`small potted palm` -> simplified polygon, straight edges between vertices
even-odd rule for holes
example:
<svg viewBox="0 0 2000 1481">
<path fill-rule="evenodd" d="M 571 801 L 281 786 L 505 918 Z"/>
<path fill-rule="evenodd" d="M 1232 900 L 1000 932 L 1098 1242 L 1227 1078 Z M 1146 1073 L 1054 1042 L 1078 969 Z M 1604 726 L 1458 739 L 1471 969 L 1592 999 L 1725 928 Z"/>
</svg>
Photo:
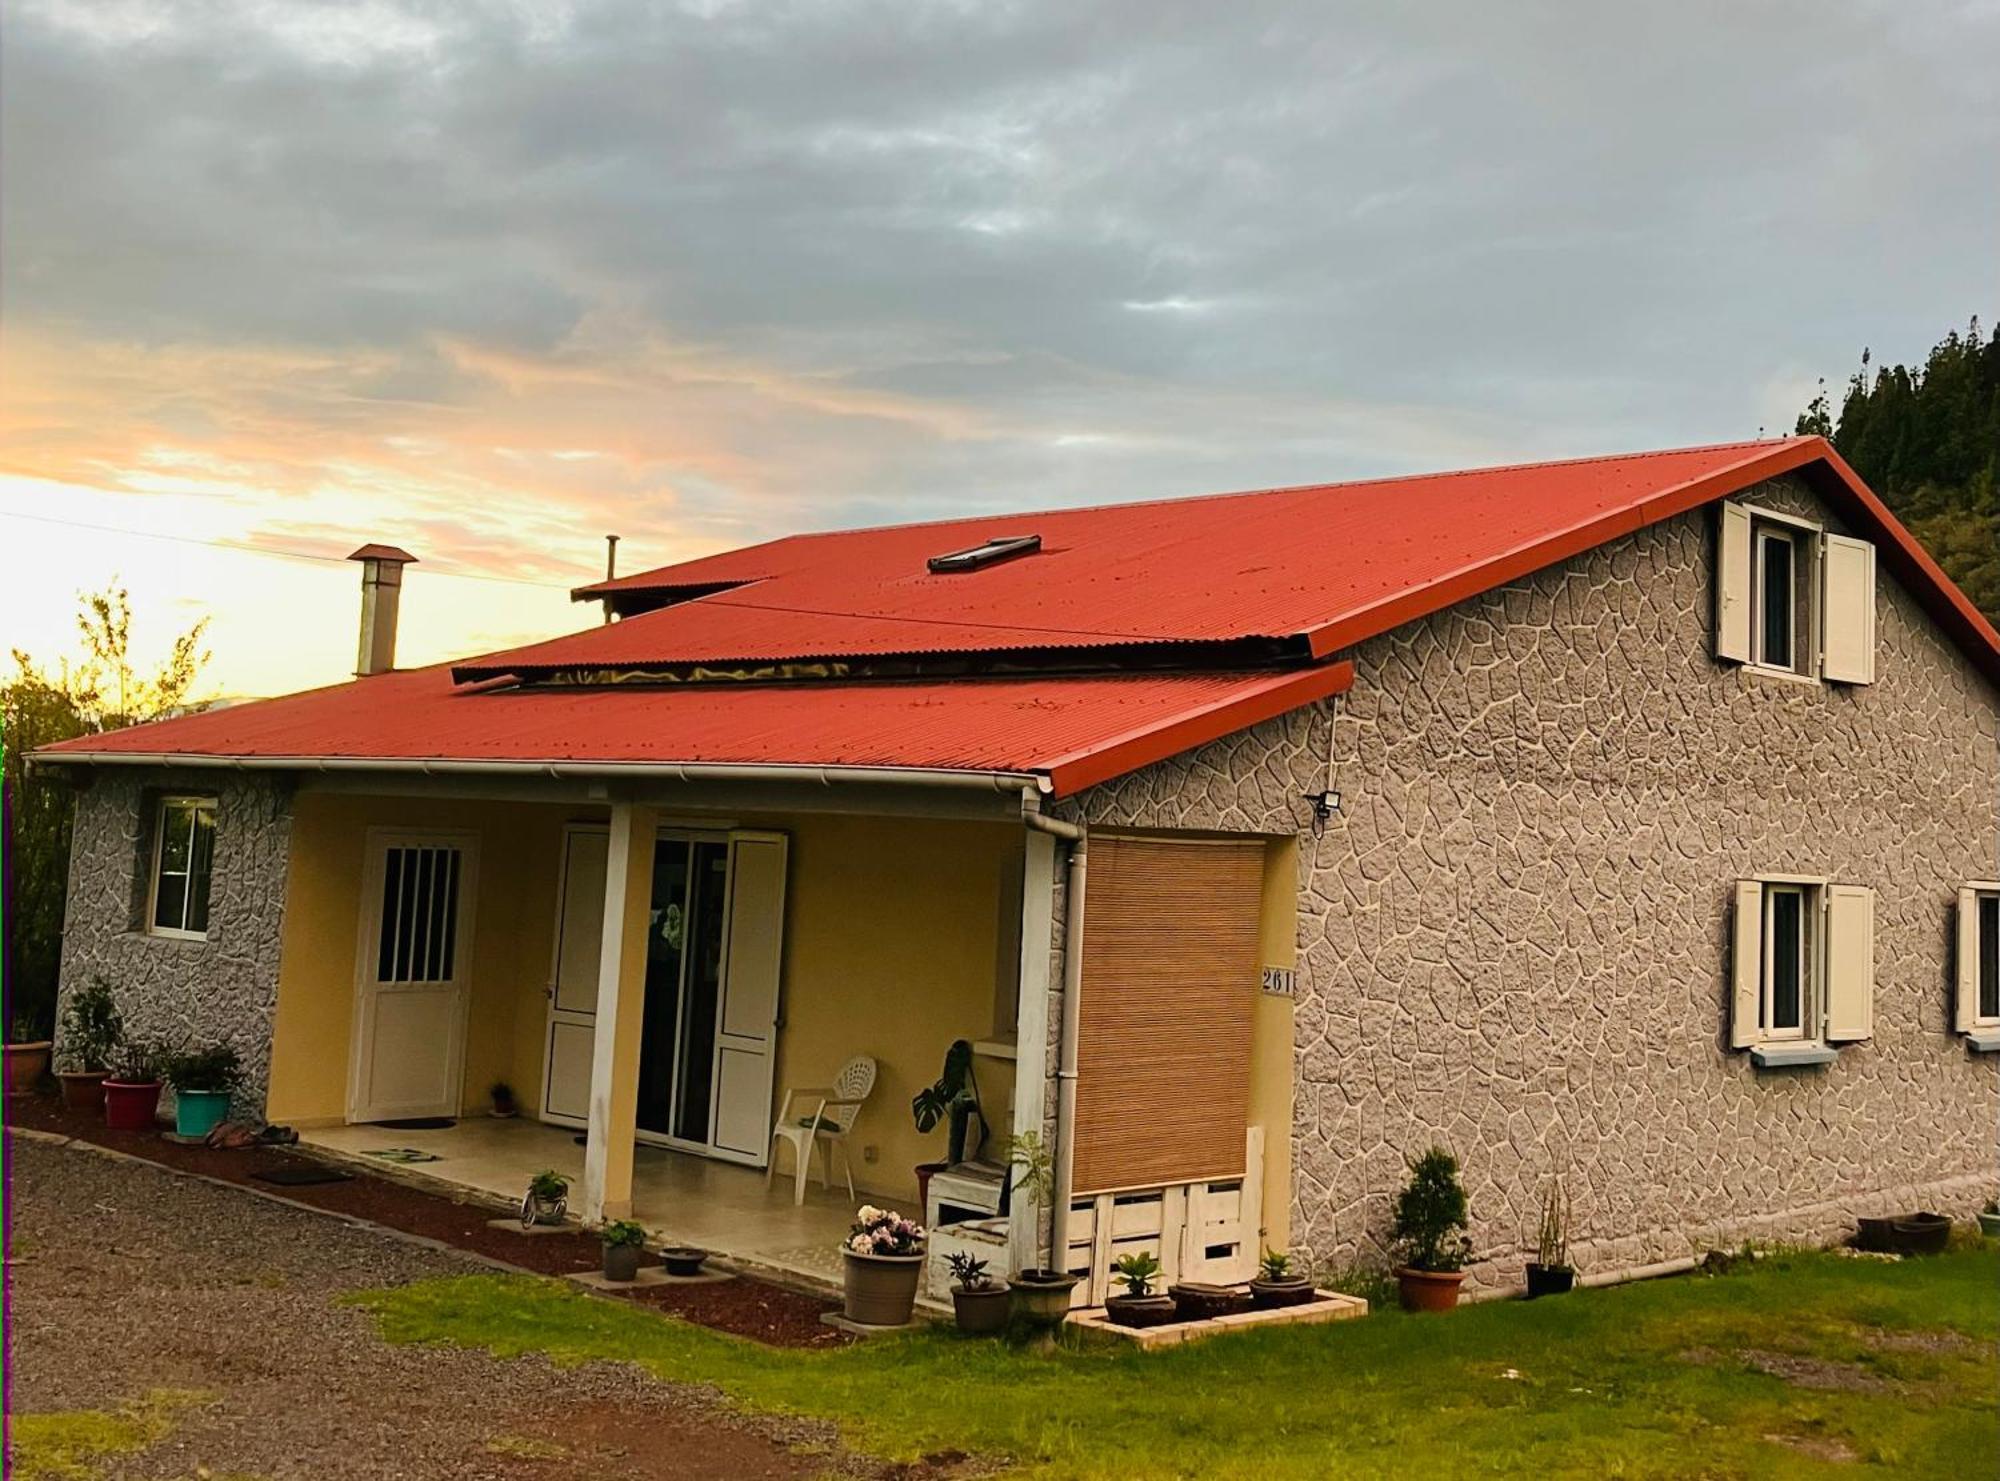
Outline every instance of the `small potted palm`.
<svg viewBox="0 0 2000 1481">
<path fill-rule="evenodd" d="M 956 1280 L 951 1288 L 958 1330 L 971 1335 L 988 1335 L 1004 1331 L 1009 1319 L 1010 1301 L 1008 1284 L 988 1274 L 988 1262 L 967 1251 L 951 1254 L 946 1260 Z"/>
<path fill-rule="evenodd" d="M 514 1118 L 518 1113 L 518 1103 L 514 1090 L 506 1080 L 496 1080 L 489 1089 L 490 1113 L 494 1118 L 507 1119 Z"/>
<path fill-rule="evenodd" d="M 569 1181 L 552 1169 L 544 1169 L 531 1177 L 521 1205 L 520 1221 L 524 1228 L 561 1225 L 565 1218 Z"/>
<path fill-rule="evenodd" d="M 122 1019 L 105 978 L 98 977 L 72 992 L 61 1019 L 61 1068 L 57 1072 L 66 1109 L 95 1112 L 104 1106 L 103 1085 L 122 1036 Z"/>
<path fill-rule="evenodd" d="M 1529 1263 L 1526 1270 L 1527 1297 L 1531 1299 L 1546 1295 L 1567 1293 L 1574 1287 L 1575 1271 L 1568 1257 L 1567 1236 L 1569 1220 L 1569 1204 L 1561 1180 L 1554 1179 L 1545 1193 L 1537 1239 L 1537 1259 Z"/>
<path fill-rule="evenodd" d="M 1409 1311 L 1441 1311 L 1455 1308 L 1464 1277 L 1463 1266 L 1470 1253 L 1470 1242 L 1463 1232 L 1468 1226 L 1468 1202 L 1455 1158 L 1443 1148 L 1433 1146 L 1410 1164 L 1410 1178 L 1396 1200 L 1393 1234 L 1401 1262 L 1396 1272 L 1402 1306 Z"/>
<path fill-rule="evenodd" d="M 600 1231 L 602 1247 L 602 1272 L 607 1281 L 630 1282 L 636 1279 L 645 1255 L 645 1230 L 639 1223 L 623 1220 L 613 1220 L 604 1224 Z"/>
<path fill-rule="evenodd" d="M 1250 1283 L 1251 1302 L 1256 1309 L 1273 1309 L 1305 1304 L 1314 1299 L 1314 1289 L 1311 1277 L 1297 1266 L 1297 1256 L 1268 1247 L 1260 1259 L 1258 1274 Z"/>
<path fill-rule="evenodd" d="M 159 1074 L 163 1052 L 155 1043 L 141 1039 L 125 1039 L 112 1055 L 109 1074 L 103 1082 L 106 1127 L 116 1130 L 143 1131 L 154 1127 L 162 1085 Z"/>
<path fill-rule="evenodd" d="M 1017 1270 L 1011 1280 L 1012 1309 L 1036 1332 L 1038 1346 L 1045 1350 L 1053 1346 L 1054 1332 L 1066 1321 L 1078 1277 L 1062 1270 L 1044 1266 Z M 1012 1138 L 1007 1145 L 1011 1193 L 1027 1197 L 1034 1209 L 1047 1209 L 1053 1201 L 1053 1160 L 1039 1133 L 1029 1130 Z"/>
<path fill-rule="evenodd" d="M 1161 1263 L 1152 1251 L 1142 1251 L 1125 1255 L 1113 1263 L 1116 1277 L 1125 1287 L 1124 1294 L 1109 1296 L 1106 1301 L 1106 1315 L 1114 1324 L 1137 1328 L 1159 1326 L 1175 1319 L 1175 1304 L 1170 1296 L 1159 1294 L 1153 1290 L 1153 1281 L 1161 1272 Z"/>
<path fill-rule="evenodd" d="M 893 1210 L 864 1205 L 860 1208 L 847 1240 L 842 1245 L 844 1272 L 844 1314 L 849 1321 L 872 1326 L 901 1326 L 910 1322 L 925 1257 L 925 1229 Z"/>
<path fill-rule="evenodd" d="M 167 1054 L 161 1066 L 161 1076 L 175 1092 L 175 1131 L 179 1137 L 191 1139 L 203 1139 L 225 1119 L 240 1076 L 240 1059 L 236 1049 L 225 1042 L 194 1049 L 180 1049 Z"/>
</svg>

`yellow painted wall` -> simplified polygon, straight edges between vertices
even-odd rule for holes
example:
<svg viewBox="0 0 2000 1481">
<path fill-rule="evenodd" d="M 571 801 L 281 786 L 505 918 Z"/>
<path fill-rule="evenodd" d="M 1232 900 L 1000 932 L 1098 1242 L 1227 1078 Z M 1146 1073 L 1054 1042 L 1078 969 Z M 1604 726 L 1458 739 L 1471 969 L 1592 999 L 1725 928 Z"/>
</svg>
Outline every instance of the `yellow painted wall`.
<svg viewBox="0 0 2000 1481">
<path fill-rule="evenodd" d="M 877 1087 L 852 1132 L 857 1186 L 906 1203 L 914 1198 L 916 1162 L 942 1159 L 947 1135 L 943 1126 L 920 1137 L 911 1119 L 910 1098 L 936 1079 L 952 1039 L 981 1040 L 993 1031 L 999 892 L 1008 853 L 1022 849 L 1022 829 L 1002 824 L 814 816 L 775 823 L 792 834 L 783 1007 L 776 1086 L 825 1085 L 850 1055 L 864 1052 L 878 1059 Z M 987 1119 L 998 1137 L 1011 1122 L 1012 1061 L 981 1057 L 975 1067 Z M 863 1147 L 875 1148 L 875 1162 L 860 1161 Z"/>
<path fill-rule="evenodd" d="M 294 1125 L 335 1124 L 345 1116 L 366 834 L 371 827 L 472 830 L 479 838 L 479 875 L 473 922 L 473 952 L 462 1108 L 482 1109 L 493 1080 L 506 1078 L 527 1106 L 538 1101 L 545 989 L 550 969 L 560 826 L 569 811 L 557 806 L 425 800 L 417 797 L 363 797 L 306 792 L 296 797 L 268 1107 L 271 1120 Z"/>
<path fill-rule="evenodd" d="M 851 1137 L 857 1184 L 888 1198 L 912 1199 L 915 1163 L 943 1155 L 945 1132 L 917 1135 L 908 1109 L 912 1095 L 935 1079 L 950 1041 L 991 1035 L 1000 943 L 998 898 L 1009 852 L 1021 849 L 1021 829 L 1009 825 L 813 816 L 737 820 L 791 836 L 782 1007 L 774 1088 L 826 1084 L 849 1055 L 866 1052 L 879 1060 L 878 1084 Z M 370 827 L 467 829 L 481 843 L 462 1109 L 481 1111 L 494 1078 L 506 1078 L 529 1114 L 539 1103 L 563 822 L 601 822 L 588 808 L 304 793 L 297 797 L 269 1102 L 272 1120 L 297 1125 L 338 1123 L 345 1115 L 365 839 Z M 983 1057 L 976 1066 L 989 1123 L 1003 1134 L 1011 1115 L 1012 1063 Z"/>
<path fill-rule="evenodd" d="M 1253 1023 L 1250 1122 L 1264 1127 L 1263 1240 L 1267 1246 L 1283 1250 L 1289 1242 L 1291 1139 L 1295 1084 L 1293 1000 L 1260 992 Z M 1295 968 L 1297 946 L 1298 844 L 1294 838 L 1270 840 L 1265 857 L 1260 926 L 1260 966 Z"/>
</svg>

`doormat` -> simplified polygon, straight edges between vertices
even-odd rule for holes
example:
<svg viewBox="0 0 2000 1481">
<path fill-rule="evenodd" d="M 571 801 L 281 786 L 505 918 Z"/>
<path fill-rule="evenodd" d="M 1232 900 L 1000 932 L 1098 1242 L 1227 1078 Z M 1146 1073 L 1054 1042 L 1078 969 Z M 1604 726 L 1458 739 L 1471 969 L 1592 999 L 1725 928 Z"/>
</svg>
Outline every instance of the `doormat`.
<svg viewBox="0 0 2000 1481">
<path fill-rule="evenodd" d="M 252 1171 L 250 1177 L 278 1186 L 295 1187 L 334 1183 L 352 1180 L 351 1174 L 329 1167 L 313 1165 L 300 1165 Z"/>
<path fill-rule="evenodd" d="M 437 1154 L 414 1148 L 399 1147 L 364 1150 L 362 1155 L 388 1162 L 402 1164 L 425 1163 L 442 1160 Z"/>
<path fill-rule="evenodd" d="M 372 1123 L 387 1129 L 424 1130 L 450 1129 L 456 1125 L 455 1118 L 441 1116 L 394 1119 Z"/>
</svg>

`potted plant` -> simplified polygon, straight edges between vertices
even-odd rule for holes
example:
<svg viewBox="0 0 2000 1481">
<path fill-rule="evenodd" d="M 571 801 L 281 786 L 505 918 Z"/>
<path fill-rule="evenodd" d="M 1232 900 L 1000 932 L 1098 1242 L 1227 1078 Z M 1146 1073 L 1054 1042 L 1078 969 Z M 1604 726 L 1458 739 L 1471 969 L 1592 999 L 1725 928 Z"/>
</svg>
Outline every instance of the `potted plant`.
<svg viewBox="0 0 2000 1481">
<path fill-rule="evenodd" d="M 1990 1238 L 2000 1238 L 2000 1200 L 1989 1200 L 1978 1216 L 1979 1227 L 1983 1236 Z"/>
<path fill-rule="evenodd" d="M 225 1118 L 240 1075 L 240 1058 L 235 1048 L 225 1042 L 194 1049 L 179 1049 L 166 1055 L 160 1066 L 160 1075 L 175 1092 L 175 1133 L 184 1138 L 203 1139 Z"/>
<path fill-rule="evenodd" d="M 522 1202 L 520 1218 L 523 1227 L 560 1225 L 565 1221 L 568 1180 L 551 1169 L 545 1169 L 531 1177 Z"/>
<path fill-rule="evenodd" d="M 1251 1302 L 1256 1309 L 1272 1309 L 1306 1304 L 1314 1298 L 1314 1287 L 1309 1275 L 1296 1269 L 1293 1255 L 1267 1247 L 1260 1260 L 1258 1274 L 1250 1283 Z"/>
<path fill-rule="evenodd" d="M 661 1250 L 663 1267 L 668 1275 L 683 1278 L 698 1276 L 708 1255 L 706 1248 L 686 1245 L 672 1245 Z"/>
<path fill-rule="evenodd" d="M 1031 1267 L 1015 1272 L 1011 1282 L 1012 1310 L 1036 1332 L 1037 1345 L 1045 1350 L 1053 1346 L 1055 1330 L 1066 1321 L 1079 1277 L 1051 1267 Z M 1009 1170 L 1013 1191 L 1025 1194 L 1036 1209 L 1046 1209 L 1053 1200 L 1053 1160 L 1038 1132 L 1028 1131 L 1013 1137 L 1007 1145 Z"/>
<path fill-rule="evenodd" d="M 4 1052 L 4 1093 L 8 1096 L 24 1096 L 34 1093 L 49 1068 L 52 1043 L 30 1019 L 23 1015 L 10 1018 Z"/>
<path fill-rule="evenodd" d="M 109 1074 L 103 1083 L 106 1125 L 111 1129 L 135 1131 L 150 1130 L 155 1122 L 161 1088 L 159 1073 L 162 1051 L 151 1041 L 126 1039 L 112 1055 Z"/>
<path fill-rule="evenodd" d="M 602 1246 L 602 1272 L 607 1281 L 630 1282 L 636 1279 L 644 1257 L 645 1230 L 639 1223 L 623 1220 L 613 1220 L 604 1224 L 600 1231 Z"/>
<path fill-rule="evenodd" d="M 844 1313 L 847 1319 L 867 1326 L 902 1326 L 910 1321 L 924 1260 L 925 1228 L 892 1210 L 863 1205 L 842 1248 L 844 1260 Z"/>
<path fill-rule="evenodd" d="M 1561 1179 L 1553 1179 L 1544 1197 L 1537 1239 L 1537 1259 L 1529 1263 L 1526 1270 L 1527 1295 L 1530 1300 L 1545 1295 L 1567 1293 L 1574 1287 L 1575 1271 L 1568 1258 L 1567 1233 L 1569 1218 L 1569 1204 Z"/>
<path fill-rule="evenodd" d="M 912 1098 L 912 1113 L 917 1132 L 928 1135 L 942 1120 L 949 1120 L 946 1161 L 920 1163 L 916 1167 L 920 1208 L 928 1210 L 928 1186 L 931 1176 L 975 1153 L 985 1136 L 985 1122 L 981 1113 L 970 1041 L 958 1039 L 948 1049 L 939 1079 Z M 970 1126 L 975 1116 L 980 1122 L 980 1139 L 968 1146 Z"/>
<path fill-rule="evenodd" d="M 1142 1251 L 1125 1255 L 1114 1263 L 1117 1278 L 1126 1288 L 1124 1294 L 1109 1296 L 1106 1301 L 1106 1315 L 1114 1324 L 1132 1327 L 1151 1327 L 1173 1321 L 1176 1308 L 1171 1297 L 1153 1292 L 1152 1283 L 1161 1271 L 1161 1263 L 1152 1251 Z"/>
<path fill-rule="evenodd" d="M 496 1080 L 489 1090 L 491 1106 L 490 1114 L 495 1118 L 506 1119 L 515 1117 L 518 1113 L 518 1106 L 514 1091 L 506 1080 Z"/>
<path fill-rule="evenodd" d="M 955 1279 L 951 1289 L 957 1326 L 961 1332 L 973 1335 L 989 1335 L 1003 1331 L 1010 1317 L 1009 1284 L 988 1275 L 988 1262 L 968 1252 L 953 1253 L 946 1259 Z"/>
<path fill-rule="evenodd" d="M 1467 1227 L 1467 1196 L 1458 1175 L 1458 1164 L 1449 1152 L 1435 1145 L 1410 1164 L 1410 1177 L 1397 1199 L 1394 1214 L 1394 1235 L 1401 1262 L 1396 1272 L 1402 1306 L 1409 1311 L 1443 1311 L 1455 1307 L 1464 1277 L 1462 1267 L 1470 1252 L 1470 1242 L 1463 1232 Z"/>
<path fill-rule="evenodd" d="M 111 1059 L 122 1039 L 122 1019 L 105 978 L 97 977 L 72 993 L 63 1011 L 61 1036 L 63 1069 L 57 1071 L 65 1107 L 73 1110 L 96 1111 L 104 1104 L 103 1082 L 108 1075 Z"/>
</svg>

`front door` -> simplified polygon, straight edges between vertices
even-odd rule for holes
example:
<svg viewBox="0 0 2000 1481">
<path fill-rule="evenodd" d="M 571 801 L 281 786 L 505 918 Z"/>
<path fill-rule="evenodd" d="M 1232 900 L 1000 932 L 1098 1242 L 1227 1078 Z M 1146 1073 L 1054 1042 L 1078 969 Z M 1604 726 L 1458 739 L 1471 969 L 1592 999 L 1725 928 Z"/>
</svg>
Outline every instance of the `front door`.
<svg viewBox="0 0 2000 1481">
<path fill-rule="evenodd" d="M 783 921 L 786 840 L 782 834 L 739 832 L 712 834 L 664 830 L 656 841 L 646 950 L 645 995 L 636 1122 L 638 1139 L 756 1165 L 767 1159 Z M 566 836 L 562 910 L 551 1004 L 543 1113 L 547 1119 L 579 1126 L 585 1121 L 591 1075 L 606 843 L 603 829 L 574 828 Z"/>
<path fill-rule="evenodd" d="M 364 909 L 358 952 L 354 1047 L 350 1062 L 349 1120 L 359 1122 L 459 1113 L 477 862 L 476 836 L 466 833 L 373 831 L 369 836 L 364 873 Z"/>
</svg>

